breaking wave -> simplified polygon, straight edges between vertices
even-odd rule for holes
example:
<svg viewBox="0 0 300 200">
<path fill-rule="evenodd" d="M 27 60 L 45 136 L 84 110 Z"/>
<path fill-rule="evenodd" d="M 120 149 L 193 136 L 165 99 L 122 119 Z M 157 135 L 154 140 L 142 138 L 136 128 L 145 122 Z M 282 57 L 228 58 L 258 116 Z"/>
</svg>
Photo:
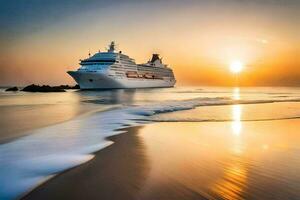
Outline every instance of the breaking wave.
<svg viewBox="0 0 300 200">
<path fill-rule="evenodd" d="M 188 118 L 186 119 L 152 119 L 146 120 L 144 121 L 159 122 L 228 122 L 235 121 L 232 119 L 198 119 Z M 270 121 L 285 120 L 296 119 L 300 119 L 300 116 L 295 116 L 291 117 L 287 117 L 269 118 L 251 119 L 241 119 L 238 121 L 244 122 L 248 122 L 265 121 Z"/>
</svg>

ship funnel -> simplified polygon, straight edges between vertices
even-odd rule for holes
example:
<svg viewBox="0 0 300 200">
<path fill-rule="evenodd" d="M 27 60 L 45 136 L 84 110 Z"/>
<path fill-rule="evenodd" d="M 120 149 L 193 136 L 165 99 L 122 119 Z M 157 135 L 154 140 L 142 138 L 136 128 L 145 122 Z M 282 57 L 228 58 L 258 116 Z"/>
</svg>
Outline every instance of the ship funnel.
<svg viewBox="0 0 300 200">
<path fill-rule="evenodd" d="M 160 59 L 159 56 L 159 54 L 153 54 L 150 62 L 153 62 L 151 63 L 155 62 L 155 61 Z"/>
</svg>

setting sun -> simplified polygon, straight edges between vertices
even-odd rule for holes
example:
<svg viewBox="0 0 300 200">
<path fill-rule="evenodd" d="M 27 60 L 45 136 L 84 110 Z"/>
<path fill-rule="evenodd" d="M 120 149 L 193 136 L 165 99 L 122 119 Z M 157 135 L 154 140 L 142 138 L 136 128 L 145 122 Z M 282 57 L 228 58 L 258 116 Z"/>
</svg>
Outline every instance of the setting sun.
<svg viewBox="0 0 300 200">
<path fill-rule="evenodd" d="M 244 66 L 245 65 L 241 62 L 237 60 L 230 63 L 230 71 L 233 73 L 239 73 L 243 70 Z"/>
</svg>

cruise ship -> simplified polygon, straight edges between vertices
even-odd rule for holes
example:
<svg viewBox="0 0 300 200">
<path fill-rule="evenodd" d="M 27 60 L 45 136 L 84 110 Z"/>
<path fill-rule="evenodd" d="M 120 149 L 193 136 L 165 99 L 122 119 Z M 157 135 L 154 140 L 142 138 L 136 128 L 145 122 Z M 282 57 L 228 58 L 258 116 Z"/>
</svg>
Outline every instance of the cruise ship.
<svg viewBox="0 0 300 200">
<path fill-rule="evenodd" d="M 147 63 L 141 64 L 136 64 L 135 60 L 124 54 L 120 51 L 117 52 L 115 48 L 115 42 L 111 42 L 106 52 L 99 52 L 88 58 L 80 61 L 80 67 L 75 71 L 68 71 L 67 73 L 74 78 L 74 79 L 79 85 L 81 89 L 108 89 L 131 88 L 154 88 L 173 87 L 176 82 L 172 69 L 165 64 L 163 64 L 161 59 L 158 54 L 153 54 L 151 59 Z"/>
</svg>

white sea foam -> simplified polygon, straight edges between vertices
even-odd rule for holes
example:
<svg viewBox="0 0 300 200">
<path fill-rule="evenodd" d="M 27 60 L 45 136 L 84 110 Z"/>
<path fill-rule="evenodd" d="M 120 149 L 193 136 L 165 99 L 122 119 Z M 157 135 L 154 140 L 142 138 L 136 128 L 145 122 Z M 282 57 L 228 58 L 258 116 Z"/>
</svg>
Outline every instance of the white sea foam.
<svg viewBox="0 0 300 200">
<path fill-rule="evenodd" d="M 145 121 L 156 122 L 230 122 L 234 120 L 232 119 L 207 119 L 189 118 L 179 118 L 181 119 L 173 118 L 166 119 L 156 118 L 152 118 L 148 120 Z M 300 115 L 298 116 L 284 117 L 268 118 L 250 119 L 242 119 L 239 121 L 244 122 L 249 122 L 266 121 L 270 121 L 285 120 L 296 119 L 300 119 Z"/>
<path fill-rule="evenodd" d="M 166 102 L 154 105 L 130 107 L 122 108 L 99 113 L 94 113 L 93 115 L 77 118 L 67 122 L 36 130 L 27 136 L 18 139 L 8 143 L 0 145 L 0 199 L 14 199 L 21 196 L 54 175 L 62 171 L 86 162 L 93 158 L 93 153 L 112 144 L 106 137 L 125 132 L 119 128 L 134 126 L 147 122 L 148 117 L 159 113 L 170 112 L 182 110 L 192 109 L 198 106 L 221 105 L 225 105 L 239 103 L 272 103 L 272 100 L 254 101 L 236 101 L 226 98 L 197 98 L 189 100 Z M 295 99 L 290 101 L 300 101 Z"/>
</svg>

